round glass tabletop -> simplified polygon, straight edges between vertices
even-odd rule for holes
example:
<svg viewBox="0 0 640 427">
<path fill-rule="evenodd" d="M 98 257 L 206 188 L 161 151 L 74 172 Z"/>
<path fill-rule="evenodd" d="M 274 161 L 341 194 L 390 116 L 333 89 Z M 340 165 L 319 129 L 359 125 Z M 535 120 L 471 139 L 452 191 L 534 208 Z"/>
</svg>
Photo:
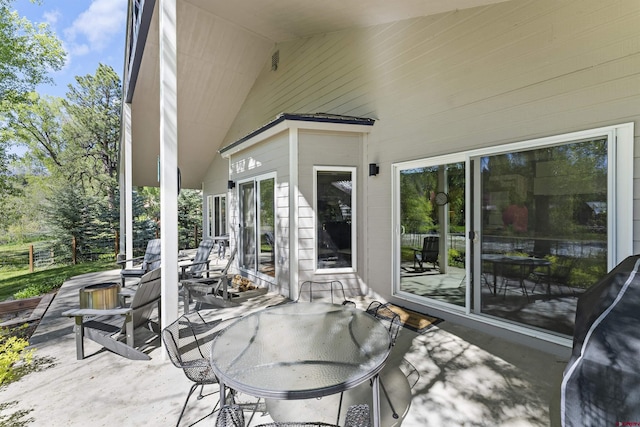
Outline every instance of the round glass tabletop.
<svg viewBox="0 0 640 427">
<path fill-rule="evenodd" d="M 382 323 L 365 312 L 351 307 L 326 303 L 291 303 L 265 309 L 241 318 L 221 332 L 212 343 L 211 362 L 214 372 L 227 387 L 258 397 L 277 399 L 304 399 L 334 394 L 354 387 L 378 374 L 383 367 L 389 354 L 390 341 L 388 332 Z"/>
</svg>

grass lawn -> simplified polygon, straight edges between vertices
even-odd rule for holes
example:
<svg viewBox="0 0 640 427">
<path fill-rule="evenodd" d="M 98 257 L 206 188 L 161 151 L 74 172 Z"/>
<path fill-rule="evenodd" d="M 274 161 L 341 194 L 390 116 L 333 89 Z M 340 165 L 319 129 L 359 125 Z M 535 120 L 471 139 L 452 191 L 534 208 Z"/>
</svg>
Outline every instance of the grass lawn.
<svg viewBox="0 0 640 427">
<path fill-rule="evenodd" d="M 118 268 L 113 259 L 106 259 L 97 261 L 83 263 L 75 265 L 56 267 L 29 273 L 28 268 L 20 270 L 4 270 L 0 269 L 0 302 L 12 297 L 17 292 L 33 286 L 37 289 L 45 287 L 50 289 L 59 288 L 65 280 L 75 276 L 91 272 L 108 270 Z"/>
</svg>

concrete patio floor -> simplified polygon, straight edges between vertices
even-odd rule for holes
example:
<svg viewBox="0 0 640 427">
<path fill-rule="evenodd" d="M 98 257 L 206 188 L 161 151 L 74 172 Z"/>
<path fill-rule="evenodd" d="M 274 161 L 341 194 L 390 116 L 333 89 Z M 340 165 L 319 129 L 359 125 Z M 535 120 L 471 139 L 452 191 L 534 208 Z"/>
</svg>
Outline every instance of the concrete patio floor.
<svg viewBox="0 0 640 427">
<path fill-rule="evenodd" d="M 163 358 L 158 339 L 138 332 L 136 339 L 148 338 L 149 361 L 132 361 L 102 349 L 96 344 L 87 340 L 85 349 L 88 357 L 80 361 L 76 360 L 72 319 L 61 317 L 63 311 L 78 305 L 78 289 L 89 284 L 118 279 L 118 270 L 75 277 L 66 282 L 59 291 L 31 339 L 39 369 L 0 390 L 0 403 L 16 402 L 0 413 L 3 417 L 14 411 L 27 411 L 21 419 L 30 426 L 171 426 L 175 424 L 191 384 L 180 370 Z M 547 426 L 554 423 L 555 411 L 548 409 L 557 405 L 559 383 L 567 358 L 549 354 L 503 340 L 448 322 L 442 322 L 421 334 L 403 328 L 389 363 L 405 358 L 418 368 L 421 378 L 412 390 L 412 401 L 402 423 L 404 427 L 447 426 Z M 208 316 L 228 318 L 259 309 L 282 299 L 280 295 L 268 294 L 248 301 L 240 307 L 203 311 Z M 217 400 L 216 393 L 199 401 L 192 397 L 181 425 L 188 425 L 209 412 Z M 251 426 L 270 421 L 268 414 L 258 412 L 251 422 Z M 215 419 L 211 417 L 198 424 L 213 426 Z M 362 309 L 369 303 L 363 299 L 357 302 Z M 204 391 L 215 392 L 218 387 L 212 386 Z"/>
</svg>

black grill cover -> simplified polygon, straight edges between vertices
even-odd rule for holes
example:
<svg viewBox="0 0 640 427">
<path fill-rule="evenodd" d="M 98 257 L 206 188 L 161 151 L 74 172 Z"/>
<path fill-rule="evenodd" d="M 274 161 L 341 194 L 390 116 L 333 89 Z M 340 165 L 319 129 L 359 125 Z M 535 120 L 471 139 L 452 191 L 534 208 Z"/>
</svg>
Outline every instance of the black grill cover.
<svg viewBox="0 0 640 427">
<path fill-rule="evenodd" d="M 565 370 L 562 385 L 561 418 L 563 427 L 590 427 L 640 425 L 640 273 L 640 254 L 627 258 L 599 282 L 578 298 L 572 356 Z"/>
</svg>

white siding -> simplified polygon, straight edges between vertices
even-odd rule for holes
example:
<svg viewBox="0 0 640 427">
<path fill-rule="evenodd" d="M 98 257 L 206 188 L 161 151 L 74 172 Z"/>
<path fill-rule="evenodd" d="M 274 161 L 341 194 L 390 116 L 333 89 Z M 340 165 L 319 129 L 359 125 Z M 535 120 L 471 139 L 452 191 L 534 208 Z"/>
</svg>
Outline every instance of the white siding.
<svg viewBox="0 0 640 427">
<path fill-rule="evenodd" d="M 367 214 L 368 284 L 385 297 L 390 295 L 391 271 L 391 163 L 632 121 L 638 134 L 640 124 L 640 3 L 636 0 L 515 0 L 489 6 L 464 10 L 357 30 L 350 30 L 279 44 L 280 66 L 274 73 L 265 66 L 226 138 L 231 141 L 270 120 L 281 112 L 322 112 L 373 117 L 377 119 L 367 142 L 363 164 L 373 161 L 380 163 L 380 176 L 366 180 L 367 209 L 360 210 L 361 216 Z M 640 192 L 636 184 L 634 195 L 634 252 L 640 251 Z M 640 181 L 640 167 L 636 159 L 635 184 Z"/>
<path fill-rule="evenodd" d="M 344 166 L 360 168 L 360 164 L 362 157 L 362 134 L 301 131 L 299 137 L 299 189 L 298 210 L 299 248 L 298 252 L 299 272 L 299 281 L 312 280 L 324 280 L 335 279 L 340 280 L 347 289 L 351 289 L 351 294 L 359 294 L 359 271 L 354 274 L 326 274 L 314 277 L 314 252 L 316 241 L 314 214 L 313 208 L 314 204 L 313 171 L 313 166 Z M 356 179 L 357 187 L 357 212 L 362 208 L 362 191 L 359 184 L 361 180 L 358 175 Z M 361 238 L 363 231 L 360 221 L 357 221 L 357 240 L 352 243 L 362 248 L 363 244 Z M 361 254 L 356 265 L 361 266 Z"/>
<path fill-rule="evenodd" d="M 229 179 L 236 182 L 236 188 L 232 191 L 228 207 L 229 211 L 231 240 L 235 243 L 238 229 L 238 215 L 237 182 L 245 179 L 272 172 L 276 172 L 275 187 L 275 208 L 276 216 L 275 220 L 276 226 L 275 234 L 276 242 L 276 278 L 275 283 L 259 283 L 263 286 L 269 286 L 270 290 L 286 295 L 289 295 L 289 274 L 288 257 L 289 247 L 288 243 L 289 229 L 288 199 L 289 177 L 288 134 L 284 132 L 251 147 L 232 156 L 229 164 L 231 173 Z"/>
</svg>

